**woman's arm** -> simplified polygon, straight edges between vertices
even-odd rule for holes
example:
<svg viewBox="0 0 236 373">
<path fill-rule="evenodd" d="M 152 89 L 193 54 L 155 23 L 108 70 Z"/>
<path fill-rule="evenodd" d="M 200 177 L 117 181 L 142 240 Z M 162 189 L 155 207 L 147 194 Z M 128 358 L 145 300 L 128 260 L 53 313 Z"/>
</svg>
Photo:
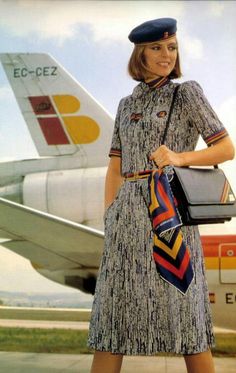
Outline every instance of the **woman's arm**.
<svg viewBox="0 0 236 373">
<path fill-rule="evenodd" d="M 111 157 L 108 167 L 108 168 L 105 181 L 105 210 L 106 210 L 108 206 L 112 203 L 116 196 L 118 192 L 118 191 L 122 184 L 124 179 L 121 175 L 121 158 L 119 157 Z"/>
<path fill-rule="evenodd" d="M 191 152 L 180 153 L 181 162 L 181 166 L 202 166 L 213 165 L 224 162 L 228 160 L 232 160 L 234 158 L 235 152 L 233 144 L 229 136 L 227 136 L 216 144 L 205 149 Z"/>
<path fill-rule="evenodd" d="M 158 167 L 162 168 L 168 165 L 179 166 L 179 167 L 188 166 L 208 166 L 213 165 L 224 162 L 228 160 L 233 160 L 235 153 L 234 146 L 229 136 L 228 136 L 212 146 L 202 150 L 186 152 L 178 153 L 174 152 L 169 149 L 164 145 L 161 146 L 155 151 L 151 154 L 150 159 L 154 161 Z"/>
</svg>

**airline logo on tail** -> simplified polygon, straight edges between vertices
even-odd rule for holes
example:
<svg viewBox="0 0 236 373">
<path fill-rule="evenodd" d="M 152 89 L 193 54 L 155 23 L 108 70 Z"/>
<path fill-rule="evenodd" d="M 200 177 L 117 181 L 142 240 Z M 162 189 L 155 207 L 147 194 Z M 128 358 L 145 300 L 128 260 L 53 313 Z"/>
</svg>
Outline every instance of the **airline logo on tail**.
<svg viewBox="0 0 236 373">
<path fill-rule="evenodd" d="M 97 122 L 88 116 L 76 115 L 80 108 L 80 102 L 77 97 L 66 94 L 61 95 L 45 96 L 32 96 L 28 97 L 39 124 L 42 132 L 48 145 L 84 144 L 88 144 L 94 142 L 99 137 L 100 131 L 100 127 Z"/>
<path fill-rule="evenodd" d="M 70 74 L 54 58 L 47 54 L 37 53 L 0 53 L 0 59 L 14 92 L 21 111 L 38 152 L 39 156 L 61 156 L 72 155 L 78 157 L 81 166 L 86 167 L 102 167 L 107 165 L 110 142 L 114 126 L 114 120 L 108 113 Z"/>
</svg>

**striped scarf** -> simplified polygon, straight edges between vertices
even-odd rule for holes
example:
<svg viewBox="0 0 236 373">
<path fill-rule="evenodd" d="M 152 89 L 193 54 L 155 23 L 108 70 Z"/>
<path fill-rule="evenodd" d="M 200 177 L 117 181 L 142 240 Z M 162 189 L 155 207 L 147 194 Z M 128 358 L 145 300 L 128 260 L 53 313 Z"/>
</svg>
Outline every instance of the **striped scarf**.
<svg viewBox="0 0 236 373">
<path fill-rule="evenodd" d="M 190 259 L 190 252 L 183 239 L 183 236 L 180 227 L 182 224 L 181 219 L 177 210 L 169 183 L 167 173 L 158 170 L 154 170 L 150 175 L 148 181 L 150 200 L 149 210 L 151 218 L 154 235 L 153 255 L 157 270 L 163 279 L 177 288 L 182 294 L 186 293 L 194 275 Z"/>
</svg>

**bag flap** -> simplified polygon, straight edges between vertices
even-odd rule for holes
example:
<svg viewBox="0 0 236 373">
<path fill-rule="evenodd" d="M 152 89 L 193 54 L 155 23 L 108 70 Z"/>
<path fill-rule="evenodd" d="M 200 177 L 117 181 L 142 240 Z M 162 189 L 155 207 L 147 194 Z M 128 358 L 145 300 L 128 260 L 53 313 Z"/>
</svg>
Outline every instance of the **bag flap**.
<svg viewBox="0 0 236 373">
<path fill-rule="evenodd" d="M 216 169 L 212 168 L 210 169 L 200 168 L 174 167 L 175 174 L 185 194 L 187 200 L 189 204 L 195 205 L 202 204 L 235 204 L 235 196 L 229 183 L 224 173 L 221 169 Z"/>
</svg>

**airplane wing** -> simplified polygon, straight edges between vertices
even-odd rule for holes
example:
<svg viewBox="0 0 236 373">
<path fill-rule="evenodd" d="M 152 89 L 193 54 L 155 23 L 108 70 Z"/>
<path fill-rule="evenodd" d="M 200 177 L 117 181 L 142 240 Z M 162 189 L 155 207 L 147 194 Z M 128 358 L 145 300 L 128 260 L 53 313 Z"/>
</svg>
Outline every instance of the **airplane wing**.
<svg viewBox="0 0 236 373">
<path fill-rule="evenodd" d="M 68 270 L 72 272 L 77 269 L 87 277 L 97 272 L 103 247 L 104 232 L 99 231 L 68 220 L 57 217 L 2 198 L 0 198 L 0 237 L 6 240 L 0 244 L 30 260 L 35 268 L 41 268 L 50 272 L 64 270 Z"/>
</svg>

